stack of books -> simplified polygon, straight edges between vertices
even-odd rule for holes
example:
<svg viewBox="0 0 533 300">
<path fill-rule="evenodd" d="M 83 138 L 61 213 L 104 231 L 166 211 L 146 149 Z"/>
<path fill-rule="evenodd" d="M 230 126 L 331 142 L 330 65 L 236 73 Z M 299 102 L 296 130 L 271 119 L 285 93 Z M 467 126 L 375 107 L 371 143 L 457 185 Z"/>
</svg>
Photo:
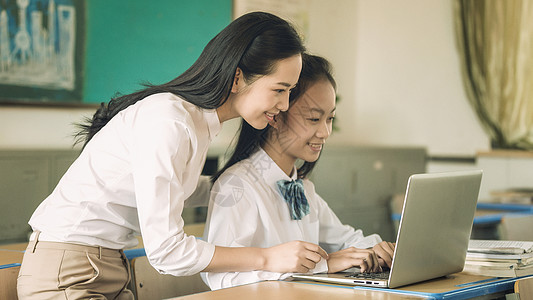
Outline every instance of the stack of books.
<svg viewBox="0 0 533 300">
<path fill-rule="evenodd" d="M 464 269 L 463 272 L 471 274 L 482 275 L 496 277 L 516 277 L 529 275 L 533 274 L 533 242 L 525 241 L 486 240 L 470 240 Z"/>
</svg>

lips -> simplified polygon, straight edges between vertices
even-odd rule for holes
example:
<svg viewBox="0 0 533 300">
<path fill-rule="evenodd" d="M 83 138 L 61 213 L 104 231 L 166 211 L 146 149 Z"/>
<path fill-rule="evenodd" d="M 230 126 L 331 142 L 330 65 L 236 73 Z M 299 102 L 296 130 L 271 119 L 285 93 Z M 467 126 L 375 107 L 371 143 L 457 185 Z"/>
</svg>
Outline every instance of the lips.
<svg viewBox="0 0 533 300">
<path fill-rule="evenodd" d="M 308 143 L 309 147 L 314 151 L 321 151 L 323 144 L 324 143 Z"/>
<path fill-rule="evenodd" d="M 269 121 L 273 121 L 275 117 L 278 113 L 273 113 L 265 112 L 266 117 Z"/>
</svg>

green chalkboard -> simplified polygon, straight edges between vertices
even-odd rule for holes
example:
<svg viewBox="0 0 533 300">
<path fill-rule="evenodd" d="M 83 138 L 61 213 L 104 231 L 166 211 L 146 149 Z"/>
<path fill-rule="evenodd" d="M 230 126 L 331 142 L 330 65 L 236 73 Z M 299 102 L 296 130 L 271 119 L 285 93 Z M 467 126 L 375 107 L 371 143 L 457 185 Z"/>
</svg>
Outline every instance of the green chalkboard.
<svg viewBox="0 0 533 300">
<path fill-rule="evenodd" d="M 83 103 L 95 103 L 106 102 L 116 93 L 129 93 L 142 88 L 141 83 L 146 82 L 157 84 L 169 81 L 187 69 L 197 58 L 210 39 L 231 22 L 232 0 L 156 0 L 152 1 L 140 0 L 86 0 L 86 43 L 83 95 Z"/>
</svg>

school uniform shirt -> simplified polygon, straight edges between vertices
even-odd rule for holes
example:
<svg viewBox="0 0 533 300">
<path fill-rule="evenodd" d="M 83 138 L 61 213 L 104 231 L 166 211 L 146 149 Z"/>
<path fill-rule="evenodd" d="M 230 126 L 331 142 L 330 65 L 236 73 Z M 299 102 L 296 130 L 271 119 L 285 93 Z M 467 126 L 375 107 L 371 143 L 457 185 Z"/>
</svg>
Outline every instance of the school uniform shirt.
<svg viewBox="0 0 533 300">
<path fill-rule="evenodd" d="M 338 251 L 352 246 L 358 248 L 370 248 L 383 240 L 375 234 L 364 237 L 363 232 L 347 225 L 343 225 L 327 204 L 316 192 L 313 183 L 307 179 L 303 180 L 305 195 L 309 203 L 310 212 L 300 220 L 291 220 L 289 208 L 277 188 L 276 181 L 296 179 L 296 169 L 294 169 L 292 178 L 286 175 L 267 154 L 264 150 L 260 149 L 247 159 L 241 161 L 226 170 L 213 185 L 204 237 L 208 242 L 218 246 L 245 247 L 269 247 L 296 240 L 305 241 L 318 244 L 329 253 Z M 292 275 L 263 271 L 247 272 L 201 273 L 204 280 L 212 290 L 266 280 L 282 280 Z M 327 272 L 327 263 L 323 258 L 311 272 Z"/>
<path fill-rule="evenodd" d="M 197 273 L 208 265 L 214 253 L 214 246 L 185 234 L 183 230 L 184 223 L 181 215 L 185 200 L 195 191 L 211 140 L 220 132 L 221 126 L 216 110 L 202 109 L 170 93 L 161 93 L 152 95 L 126 108 L 111 119 L 91 140 L 68 170 L 50 196 L 43 201 L 34 213 L 29 222 L 32 228 L 42 232 L 39 239 L 44 241 L 78 243 L 116 249 L 132 247 L 138 243 L 135 234 L 142 233 L 144 247 L 150 263 L 163 274 L 186 275 Z"/>
</svg>

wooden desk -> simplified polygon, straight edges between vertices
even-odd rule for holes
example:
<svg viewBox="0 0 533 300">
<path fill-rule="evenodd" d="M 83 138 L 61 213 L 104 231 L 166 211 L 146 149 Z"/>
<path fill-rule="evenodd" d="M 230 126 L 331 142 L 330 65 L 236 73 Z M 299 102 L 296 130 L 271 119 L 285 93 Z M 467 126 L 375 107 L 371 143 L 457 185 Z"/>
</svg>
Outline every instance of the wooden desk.
<svg viewBox="0 0 533 300">
<path fill-rule="evenodd" d="M 0 245 L 0 266 L 4 265 L 19 264 L 22 262 L 22 257 L 23 259 L 24 252 L 27 246 L 27 243 L 20 243 L 16 244 L 12 244 Z"/>
<path fill-rule="evenodd" d="M 23 244 L 0 245 L 0 299 L 13 300 L 17 300 L 16 289 L 16 282 L 22 260 L 27 243 L 21 243 Z"/>
<path fill-rule="evenodd" d="M 319 299 L 380 299 L 385 300 L 408 299 L 466 299 L 481 296 L 486 296 L 486 300 L 501 297 L 507 293 L 513 293 L 514 284 L 518 278 L 510 278 L 504 279 L 459 273 L 448 276 L 396 289 L 370 288 L 318 283 L 306 281 L 268 281 L 191 295 L 172 299 L 194 300 L 249 299 L 304 299 L 308 300 Z"/>
<path fill-rule="evenodd" d="M 3 265 L 8 265 L 17 263 L 21 264 L 24 253 L 23 252 L 15 251 L 4 250 L 0 250 L 0 266 Z"/>
<path fill-rule="evenodd" d="M 0 245 L 0 250 L 10 250 L 25 251 L 28 245 L 28 243 L 17 243 L 13 244 L 8 244 Z"/>
<path fill-rule="evenodd" d="M 202 293 L 175 298 L 171 299 L 201 300 L 208 299 L 219 300 L 250 299 L 258 300 L 283 299 L 302 299 L 309 300 L 318 299 L 355 300 L 374 299 L 387 300 L 406 299 L 406 297 L 399 295 L 378 293 L 374 291 L 360 291 L 350 288 L 341 288 L 318 284 L 296 282 L 274 281 L 267 281 L 252 284 Z M 411 299 L 427 299 L 422 297 L 414 297 Z"/>
</svg>

